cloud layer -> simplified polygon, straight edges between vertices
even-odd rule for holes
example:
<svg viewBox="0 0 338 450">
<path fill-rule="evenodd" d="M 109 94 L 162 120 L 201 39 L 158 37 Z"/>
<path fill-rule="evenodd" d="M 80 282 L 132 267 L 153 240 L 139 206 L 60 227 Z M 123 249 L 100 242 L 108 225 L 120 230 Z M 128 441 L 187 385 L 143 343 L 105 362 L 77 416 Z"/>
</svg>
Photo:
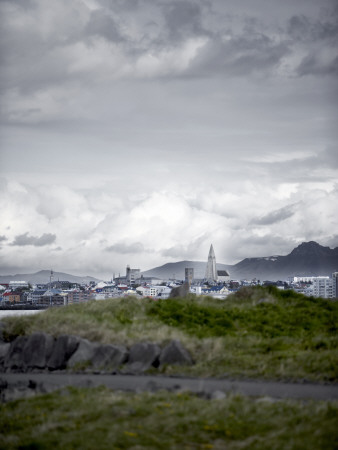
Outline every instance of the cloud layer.
<svg viewBox="0 0 338 450">
<path fill-rule="evenodd" d="M 1 108 L 0 205 L 3 219 L 0 228 L 0 272 L 47 268 L 109 277 L 129 264 L 145 270 L 155 265 L 182 259 L 205 259 L 212 241 L 219 262 L 234 263 L 245 257 L 287 253 L 299 242 L 312 239 L 329 246 L 338 246 L 336 204 L 338 180 L 337 134 L 338 9 L 334 0 L 274 1 L 268 9 L 265 0 L 224 1 L 220 0 L 115 0 L 2 0 L 0 4 Z"/>
</svg>

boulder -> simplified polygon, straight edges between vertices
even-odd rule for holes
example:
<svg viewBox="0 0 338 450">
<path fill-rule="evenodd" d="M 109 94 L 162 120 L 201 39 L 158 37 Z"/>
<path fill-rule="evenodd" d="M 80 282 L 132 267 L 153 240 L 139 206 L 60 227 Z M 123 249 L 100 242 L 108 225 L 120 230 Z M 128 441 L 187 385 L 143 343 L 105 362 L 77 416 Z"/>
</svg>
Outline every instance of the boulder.
<svg viewBox="0 0 338 450">
<path fill-rule="evenodd" d="M 173 288 L 169 296 L 169 298 L 184 297 L 185 297 L 189 294 L 190 290 L 189 284 L 187 283 L 185 283 L 177 287 Z"/>
<path fill-rule="evenodd" d="M 10 347 L 10 343 L 1 343 L 0 341 L 0 370 L 3 368 L 4 364 L 5 358 L 8 352 Z"/>
<path fill-rule="evenodd" d="M 28 369 L 44 369 L 51 354 L 52 354 L 54 343 L 54 337 L 45 333 L 35 333 L 29 336 L 23 350 L 23 359 L 25 364 Z"/>
<path fill-rule="evenodd" d="M 106 345 L 99 345 L 96 349 L 94 354 L 91 360 L 92 365 L 96 368 L 107 368 L 112 369 L 116 368 L 122 364 L 126 361 L 128 357 L 128 353 L 127 349 L 123 346 L 113 345 L 108 344 Z"/>
<path fill-rule="evenodd" d="M 3 343 L 4 341 L 4 337 L 3 332 L 5 328 L 5 326 L 4 322 L 0 322 L 0 343 Z"/>
<path fill-rule="evenodd" d="M 24 353 L 24 348 L 26 343 L 28 339 L 26 336 L 18 336 L 15 340 L 11 342 L 9 349 L 4 359 L 4 370 L 15 371 L 20 372 L 25 370 L 25 365 L 23 357 Z"/>
<path fill-rule="evenodd" d="M 160 366 L 167 365 L 189 365 L 193 364 L 192 358 L 189 353 L 182 345 L 179 340 L 173 340 L 165 347 L 162 350 L 159 358 Z"/>
<path fill-rule="evenodd" d="M 62 335 L 57 338 L 52 353 L 47 363 L 47 367 L 51 370 L 61 370 L 66 368 L 68 361 L 73 354 L 77 349 L 80 342 L 80 338 L 70 335 Z"/>
<path fill-rule="evenodd" d="M 147 342 L 143 343 L 138 343 L 133 345 L 130 350 L 128 363 L 126 372 L 143 372 L 147 370 L 152 367 L 158 367 L 159 363 L 159 358 L 161 351 L 160 347 L 156 344 Z"/>
<path fill-rule="evenodd" d="M 90 342 L 87 339 L 79 338 L 79 344 L 76 350 L 72 355 L 68 361 L 67 366 L 67 367 L 72 368 L 78 364 L 83 363 L 91 363 L 91 361 L 94 356 L 95 352 L 99 345 L 100 344 Z"/>
</svg>

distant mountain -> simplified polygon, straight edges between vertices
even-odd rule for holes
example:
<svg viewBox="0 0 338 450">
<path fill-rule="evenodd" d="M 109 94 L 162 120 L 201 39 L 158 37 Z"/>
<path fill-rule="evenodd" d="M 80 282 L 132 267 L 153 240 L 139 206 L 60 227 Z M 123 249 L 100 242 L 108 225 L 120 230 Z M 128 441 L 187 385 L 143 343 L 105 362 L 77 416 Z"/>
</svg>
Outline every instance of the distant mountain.
<svg viewBox="0 0 338 450">
<path fill-rule="evenodd" d="M 228 271 L 231 279 L 251 279 L 256 278 L 262 280 L 284 280 L 291 276 L 330 276 L 333 272 L 338 271 L 338 247 L 332 249 L 320 245 L 313 241 L 302 243 L 289 254 L 285 256 L 280 255 L 254 258 L 246 258 L 235 265 L 217 264 L 217 269 L 220 270 L 224 269 Z M 175 277 L 178 279 L 184 279 L 184 268 L 189 267 L 194 268 L 195 278 L 204 278 L 207 261 L 203 262 L 197 261 L 181 261 L 174 263 L 169 263 L 159 267 L 143 272 L 143 276 L 151 276 L 163 279 L 167 279 Z"/>
<path fill-rule="evenodd" d="M 32 284 L 41 283 L 48 283 L 50 279 L 50 270 L 42 270 L 32 274 L 26 274 L 6 275 L 0 276 L 0 283 L 9 283 L 9 281 L 26 281 Z M 66 273 L 58 272 L 53 272 L 53 280 L 67 281 L 75 283 L 89 283 L 89 281 L 94 281 L 96 282 L 101 281 L 93 277 L 87 276 L 83 276 L 85 277 L 71 275 Z"/>
</svg>

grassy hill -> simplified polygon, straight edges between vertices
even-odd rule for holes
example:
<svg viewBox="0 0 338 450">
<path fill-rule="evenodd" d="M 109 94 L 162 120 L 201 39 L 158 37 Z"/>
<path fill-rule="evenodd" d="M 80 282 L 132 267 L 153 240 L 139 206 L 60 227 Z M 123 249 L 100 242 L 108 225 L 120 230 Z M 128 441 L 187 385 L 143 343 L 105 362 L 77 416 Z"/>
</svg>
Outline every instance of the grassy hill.
<svg viewBox="0 0 338 450">
<path fill-rule="evenodd" d="M 33 316 L 5 318 L 5 339 L 11 340 L 20 335 L 42 330 L 57 336 L 64 333 L 73 334 L 104 343 L 119 343 L 127 345 L 144 340 L 165 343 L 171 339 L 180 339 L 192 354 L 196 364 L 189 367 L 165 367 L 162 372 L 201 376 L 215 376 L 256 377 L 268 379 L 294 380 L 305 379 L 322 382 L 337 382 L 337 301 L 308 298 L 290 291 L 279 291 L 273 288 L 250 288 L 239 291 L 224 301 L 193 297 L 159 301 L 131 298 L 102 301 L 48 310 Z M 277 400 L 270 398 L 257 398 L 231 394 L 211 399 L 181 391 L 175 392 L 159 392 L 125 393 L 101 387 L 95 388 L 79 388 L 69 387 L 54 392 L 0 404 L 0 449 L 109 449 L 250 449 L 336 449 L 338 440 L 337 425 L 338 406 L 336 401 Z"/>
<path fill-rule="evenodd" d="M 172 299 L 157 301 L 149 299 L 123 298 L 50 309 L 33 316 L 5 318 L 5 339 L 11 340 L 18 336 L 42 330 L 55 336 L 62 334 L 74 334 L 97 342 L 129 345 L 141 341 L 150 341 L 164 345 L 172 339 L 179 339 L 190 352 L 195 362 L 193 366 L 177 368 L 169 366 L 162 369 L 162 373 L 171 374 L 175 373 L 208 377 L 213 376 L 222 377 L 226 376 L 289 380 L 304 379 L 314 381 L 336 382 L 338 377 L 337 325 L 338 321 L 338 305 L 336 301 L 308 298 L 291 291 L 281 291 L 272 287 L 266 288 L 245 288 L 230 296 L 225 301 L 204 297 L 197 298 L 193 296 L 183 299 Z"/>
</svg>

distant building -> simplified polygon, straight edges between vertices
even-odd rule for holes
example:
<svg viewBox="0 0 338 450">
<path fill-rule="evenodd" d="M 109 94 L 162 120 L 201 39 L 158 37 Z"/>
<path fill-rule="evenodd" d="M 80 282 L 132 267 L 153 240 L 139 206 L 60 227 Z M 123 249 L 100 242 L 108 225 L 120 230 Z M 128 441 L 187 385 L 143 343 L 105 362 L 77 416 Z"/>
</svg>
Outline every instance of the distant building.
<svg viewBox="0 0 338 450">
<path fill-rule="evenodd" d="M 16 281 L 10 281 L 9 283 L 9 287 L 12 291 L 13 290 L 20 288 L 27 288 L 29 287 L 29 283 L 25 281 L 18 281 L 14 280 Z"/>
<path fill-rule="evenodd" d="M 84 303 L 90 300 L 91 298 L 91 292 L 87 291 L 77 290 L 72 290 L 67 292 L 68 296 L 68 304 L 73 304 Z"/>
<path fill-rule="evenodd" d="M 129 265 L 127 265 L 126 270 L 126 281 L 128 285 L 133 285 L 135 284 L 135 280 L 139 278 L 140 276 L 140 269 L 131 269 Z"/>
<path fill-rule="evenodd" d="M 185 282 L 189 284 L 190 287 L 192 283 L 194 278 L 194 268 L 185 268 Z"/>
<path fill-rule="evenodd" d="M 208 257 L 208 261 L 207 264 L 205 277 L 206 281 L 211 282 L 226 282 L 230 280 L 230 276 L 228 272 L 225 270 L 217 270 L 216 265 L 216 259 L 213 247 L 213 245 L 211 244 Z"/>
<path fill-rule="evenodd" d="M 217 270 L 217 281 L 220 282 L 228 282 L 230 279 L 229 273 L 225 270 Z"/>
<path fill-rule="evenodd" d="M 324 276 L 326 277 L 314 277 L 312 283 L 313 281 L 313 297 L 332 298 L 336 296 L 334 295 L 333 294 L 333 278 L 331 278 Z"/>
<path fill-rule="evenodd" d="M 127 265 L 126 270 L 126 275 L 124 276 L 120 276 L 120 275 L 114 279 L 115 284 L 119 284 L 123 283 L 129 286 L 131 286 L 135 285 L 137 281 L 140 277 L 140 269 L 131 269 L 129 265 Z"/>
<path fill-rule="evenodd" d="M 338 298 L 338 272 L 334 272 L 332 275 L 332 284 L 333 282 L 332 290 L 333 298 Z"/>
<path fill-rule="evenodd" d="M 27 298 L 28 303 L 33 304 L 33 305 L 36 304 L 40 303 L 40 301 L 41 297 L 45 294 L 46 290 L 47 289 L 34 289 L 29 292 Z"/>
<path fill-rule="evenodd" d="M 21 297 L 20 293 L 10 292 L 5 292 L 3 295 L 3 301 L 14 304 L 16 303 L 20 303 L 21 299 Z"/>
<path fill-rule="evenodd" d="M 209 252 L 207 266 L 206 268 L 205 279 L 210 282 L 217 282 L 216 260 L 216 259 L 212 243 Z"/>
</svg>

